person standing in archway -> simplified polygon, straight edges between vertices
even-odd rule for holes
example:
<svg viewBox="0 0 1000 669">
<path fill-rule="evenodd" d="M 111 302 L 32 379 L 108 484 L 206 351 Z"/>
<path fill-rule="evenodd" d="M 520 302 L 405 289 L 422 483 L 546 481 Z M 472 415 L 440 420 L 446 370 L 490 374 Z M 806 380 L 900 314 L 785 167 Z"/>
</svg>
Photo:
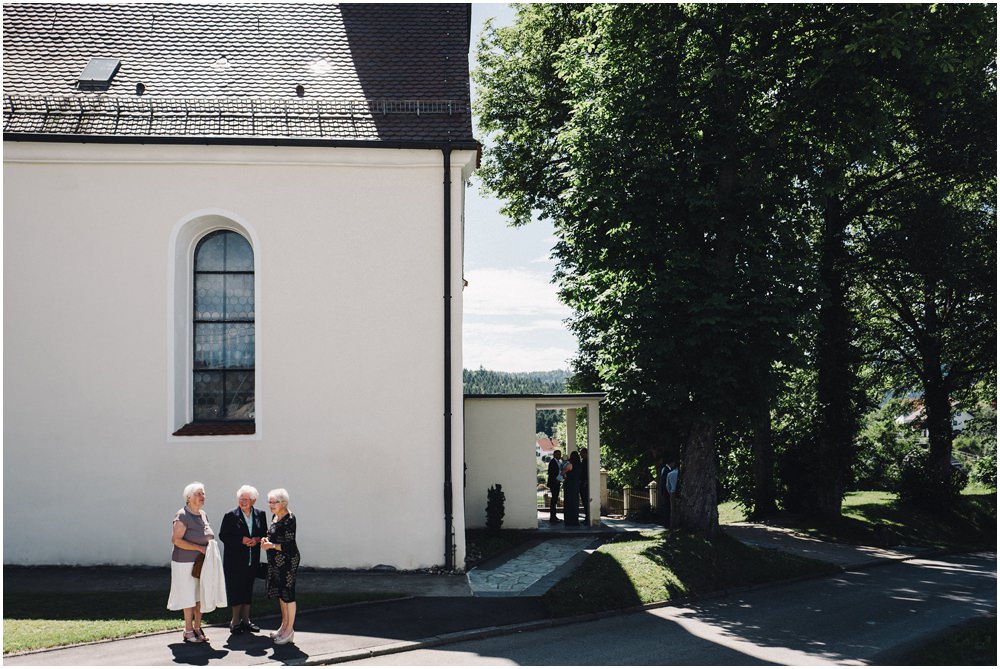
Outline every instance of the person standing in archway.
<svg viewBox="0 0 1000 669">
<path fill-rule="evenodd" d="M 584 524 L 589 527 L 591 519 L 590 504 L 589 483 L 588 448 L 582 448 L 579 452 L 581 460 L 579 467 L 579 483 L 581 504 L 584 514 Z"/>
<path fill-rule="evenodd" d="M 553 524 L 563 522 L 556 516 L 556 510 L 562 482 L 562 471 L 561 450 L 555 450 L 552 457 L 549 461 L 547 475 L 548 475 L 547 484 L 550 491 L 550 513 L 549 522 Z"/>
</svg>

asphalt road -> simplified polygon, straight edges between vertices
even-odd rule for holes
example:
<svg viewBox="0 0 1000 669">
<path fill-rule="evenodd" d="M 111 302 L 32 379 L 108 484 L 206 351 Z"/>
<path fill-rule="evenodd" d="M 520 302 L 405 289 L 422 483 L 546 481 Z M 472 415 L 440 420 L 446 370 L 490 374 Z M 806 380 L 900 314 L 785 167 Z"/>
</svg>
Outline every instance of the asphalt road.
<svg viewBox="0 0 1000 669">
<path fill-rule="evenodd" d="M 686 608 L 664 607 L 629 615 L 364 660 L 353 664 L 454 666 L 459 665 L 748 665 L 771 664 L 794 665 L 834 664 L 851 665 L 890 663 L 893 652 L 968 619 L 996 612 L 996 552 L 931 559 L 919 559 L 826 578 L 703 601 Z"/>
</svg>

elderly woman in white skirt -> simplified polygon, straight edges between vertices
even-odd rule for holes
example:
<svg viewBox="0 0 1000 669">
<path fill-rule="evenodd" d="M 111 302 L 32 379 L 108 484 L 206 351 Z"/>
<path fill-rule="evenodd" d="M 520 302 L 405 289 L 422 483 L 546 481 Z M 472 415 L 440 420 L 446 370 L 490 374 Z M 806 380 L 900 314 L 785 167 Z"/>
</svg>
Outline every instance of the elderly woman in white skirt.
<svg viewBox="0 0 1000 669">
<path fill-rule="evenodd" d="M 184 618 L 183 641 L 187 643 L 202 643 L 208 640 L 201 627 L 202 614 L 199 589 L 199 580 L 192 573 L 196 559 L 207 552 L 209 542 L 215 537 L 203 508 L 205 501 L 205 488 L 201 482 L 193 482 L 184 489 L 185 506 L 178 511 L 173 521 L 172 543 L 174 547 L 171 558 L 171 586 L 167 607 L 170 611 L 183 610 Z"/>
</svg>

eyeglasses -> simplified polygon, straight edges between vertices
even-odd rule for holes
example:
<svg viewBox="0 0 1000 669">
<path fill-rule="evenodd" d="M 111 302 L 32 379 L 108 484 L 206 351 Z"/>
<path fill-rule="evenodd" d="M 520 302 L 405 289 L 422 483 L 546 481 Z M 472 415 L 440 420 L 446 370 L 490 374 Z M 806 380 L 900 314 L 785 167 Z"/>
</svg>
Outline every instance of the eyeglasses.
<svg viewBox="0 0 1000 669">
<path fill-rule="evenodd" d="M 271 505 L 275 504 L 279 504 L 282 502 L 275 500 L 268 500 L 268 504 Z"/>
</svg>

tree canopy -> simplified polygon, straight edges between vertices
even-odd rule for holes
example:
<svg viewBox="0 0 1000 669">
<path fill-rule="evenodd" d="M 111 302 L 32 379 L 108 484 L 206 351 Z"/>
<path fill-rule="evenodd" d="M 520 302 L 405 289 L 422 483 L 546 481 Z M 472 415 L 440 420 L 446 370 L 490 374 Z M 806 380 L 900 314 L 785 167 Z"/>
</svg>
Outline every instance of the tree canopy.
<svg viewBox="0 0 1000 669">
<path fill-rule="evenodd" d="M 570 325 L 580 344 L 573 385 L 608 392 L 602 432 L 615 451 L 654 464 L 681 454 L 681 524 L 704 533 L 715 532 L 718 448 L 725 432 L 754 435 L 755 476 L 763 505 L 776 470 L 768 440 L 780 406 L 779 392 L 793 377 L 812 385 L 814 423 L 797 446 L 824 470 L 827 483 L 816 487 L 811 507 L 822 515 L 836 514 L 851 460 L 860 409 L 858 375 L 865 344 L 886 340 L 887 301 L 875 302 L 903 260 L 937 238 L 970 250 L 996 227 L 991 195 L 995 132 L 995 18 L 988 8 L 969 6 L 537 4 L 519 6 L 515 26 L 487 29 L 478 51 L 478 115 L 487 140 L 482 180 L 506 203 L 504 211 L 517 226 L 537 215 L 553 220 L 559 240 L 555 250 L 560 297 L 574 310 Z M 948 330 L 956 342 L 981 335 L 991 318 L 988 276 L 964 264 L 959 252 L 948 274 L 972 272 L 960 301 L 961 323 Z M 985 120 L 993 141 L 977 148 L 968 141 Z M 892 226 L 921 241 L 906 245 L 892 242 Z M 974 365 L 941 360 L 977 376 L 983 356 Z M 906 336 L 888 329 L 899 357 Z"/>
</svg>

